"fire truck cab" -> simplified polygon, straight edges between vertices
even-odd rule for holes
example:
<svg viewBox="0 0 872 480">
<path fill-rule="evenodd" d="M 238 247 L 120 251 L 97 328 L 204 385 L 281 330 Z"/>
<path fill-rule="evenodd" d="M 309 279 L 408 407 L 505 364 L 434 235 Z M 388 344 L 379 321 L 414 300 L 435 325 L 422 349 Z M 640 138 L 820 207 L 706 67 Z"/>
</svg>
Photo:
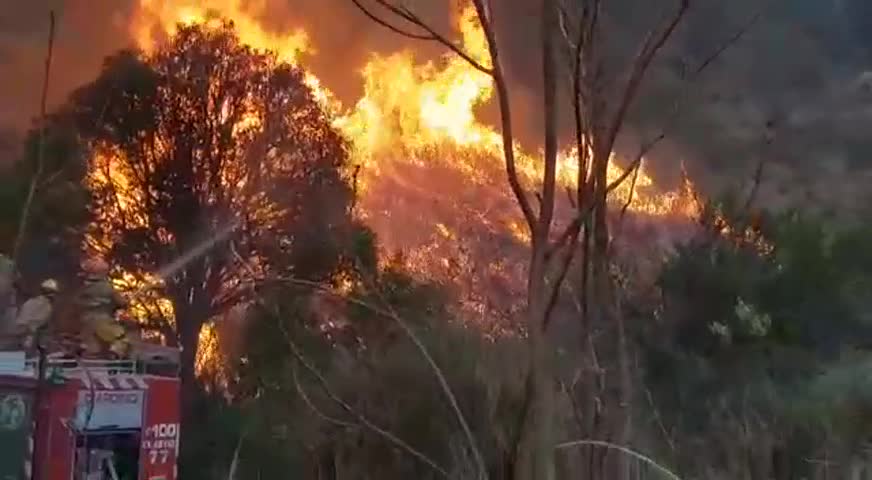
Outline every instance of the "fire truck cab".
<svg viewBox="0 0 872 480">
<path fill-rule="evenodd" d="M 177 478 L 176 461 L 180 435 L 179 381 L 176 365 L 163 362 L 116 360 L 91 360 L 47 357 L 41 370 L 37 359 L 26 358 L 24 352 L 0 352 L 0 480 L 173 480 Z"/>
</svg>

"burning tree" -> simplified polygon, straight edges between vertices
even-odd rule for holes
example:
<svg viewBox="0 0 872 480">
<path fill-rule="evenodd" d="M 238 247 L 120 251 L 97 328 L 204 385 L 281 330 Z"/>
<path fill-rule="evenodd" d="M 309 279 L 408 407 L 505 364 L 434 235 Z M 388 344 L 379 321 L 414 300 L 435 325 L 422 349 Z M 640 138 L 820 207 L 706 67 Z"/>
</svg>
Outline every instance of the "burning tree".
<svg viewBox="0 0 872 480">
<path fill-rule="evenodd" d="M 108 260 L 118 281 L 137 286 L 132 295 L 147 298 L 149 289 L 165 300 L 149 310 L 149 302 L 140 302 L 145 316 L 155 323 L 168 343 L 182 347 L 182 376 L 189 404 L 201 332 L 208 323 L 247 301 L 252 290 L 249 275 L 287 275 L 321 281 L 331 275 L 338 263 L 342 234 L 349 232 L 352 191 L 341 174 L 348 157 L 348 147 L 307 85 L 303 70 L 240 43 L 231 22 L 216 22 L 181 28 L 168 44 L 149 53 L 123 52 L 108 59 L 100 77 L 74 94 L 68 108 L 91 152 L 87 182 L 92 198 L 93 221 L 88 235 L 87 250 Z"/>
</svg>

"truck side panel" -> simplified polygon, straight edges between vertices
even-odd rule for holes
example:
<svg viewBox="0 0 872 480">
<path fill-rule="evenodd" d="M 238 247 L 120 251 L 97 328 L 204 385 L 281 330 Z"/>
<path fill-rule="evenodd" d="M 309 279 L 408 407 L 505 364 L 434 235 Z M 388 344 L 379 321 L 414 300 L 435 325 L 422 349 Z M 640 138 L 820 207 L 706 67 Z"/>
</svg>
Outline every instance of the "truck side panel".
<svg viewBox="0 0 872 480">
<path fill-rule="evenodd" d="M 179 399 L 179 380 L 172 378 L 152 378 L 148 380 L 149 386 L 146 400 L 140 460 L 141 469 L 140 480 L 176 480 L 177 471 L 176 466 L 178 451 L 180 422 Z"/>
<path fill-rule="evenodd" d="M 0 478 L 7 480 L 29 480 L 32 467 L 31 462 L 32 458 L 31 454 L 33 445 L 32 438 L 32 412 L 34 392 L 32 384 L 15 379 L 7 378 L 0 376 Z"/>
<path fill-rule="evenodd" d="M 39 411 L 40 419 L 40 426 L 37 435 L 39 462 L 36 480 L 66 480 L 72 478 L 75 442 L 75 437 L 70 424 L 74 420 L 77 403 L 77 396 L 80 385 L 78 381 L 72 381 L 62 385 L 55 385 L 47 387 L 43 395 L 44 400 Z"/>
</svg>

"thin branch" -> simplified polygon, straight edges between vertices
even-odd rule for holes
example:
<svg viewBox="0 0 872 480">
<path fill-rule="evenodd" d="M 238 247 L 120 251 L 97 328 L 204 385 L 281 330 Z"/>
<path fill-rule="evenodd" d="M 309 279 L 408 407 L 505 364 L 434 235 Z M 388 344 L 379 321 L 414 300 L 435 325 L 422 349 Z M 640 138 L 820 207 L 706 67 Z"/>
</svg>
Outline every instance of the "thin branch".
<svg viewBox="0 0 872 480">
<path fill-rule="evenodd" d="M 50 11 L 49 18 L 49 29 L 47 55 L 45 61 L 45 67 L 40 106 L 40 129 L 37 149 L 36 168 L 30 184 L 27 196 L 23 206 L 12 254 L 13 263 L 17 262 L 19 252 L 26 233 L 29 218 L 36 190 L 44 169 L 46 122 L 46 107 L 50 75 L 50 70 L 53 52 L 55 29 L 55 16 L 54 11 Z"/>
<path fill-rule="evenodd" d="M 765 166 L 768 160 L 768 156 L 765 151 L 761 156 L 754 173 L 751 188 L 742 211 L 746 214 L 750 213 L 750 210 L 753 205 L 762 183 Z M 767 147 L 771 146 L 775 139 L 774 131 L 767 130 L 765 138 L 765 142 Z M 771 122 L 767 125 L 767 129 L 771 129 L 774 128 L 773 122 Z"/>
<path fill-rule="evenodd" d="M 56 180 L 59 176 L 65 172 L 62 170 L 58 170 L 48 176 L 44 179 L 36 186 L 36 190 L 39 190 L 48 186 Z"/>
<path fill-rule="evenodd" d="M 568 272 L 576 251 L 580 229 L 575 229 L 571 238 L 565 246 L 564 251 L 565 252 L 558 265 L 558 269 L 556 277 L 551 285 L 551 290 L 548 294 L 548 300 L 546 312 L 550 313 L 546 317 L 543 328 L 547 328 L 551 318 L 550 312 L 556 304 L 559 297 L 560 290 Z"/>
<path fill-rule="evenodd" d="M 631 72 L 623 91 L 619 105 L 605 139 L 604 145 L 611 149 L 624 122 L 625 117 L 637 93 L 647 71 L 657 54 L 672 35 L 689 8 L 690 0 L 680 0 L 679 5 L 666 27 L 658 35 L 652 30 L 633 62 Z"/>
<path fill-rule="evenodd" d="M 570 243 L 570 241 L 580 229 L 581 225 L 585 222 L 594 209 L 595 203 L 592 202 L 584 206 L 570 223 L 562 232 L 550 247 L 546 253 L 546 259 L 550 260 L 555 253 Z"/>
<path fill-rule="evenodd" d="M 683 98 L 677 101 L 672 113 L 667 121 L 666 127 L 655 137 L 650 140 L 640 148 L 640 151 L 624 172 L 606 188 L 608 193 L 619 187 L 622 182 L 631 174 L 642 160 L 644 156 L 666 137 L 669 129 L 674 126 L 680 116 L 683 106 L 689 95 L 685 95 Z M 732 46 L 739 41 L 762 16 L 766 9 L 761 9 L 744 24 L 730 37 L 702 62 L 695 68 L 689 81 L 691 84 L 697 80 L 699 76 L 728 50 Z"/>
<path fill-rule="evenodd" d="M 513 129 L 507 83 L 501 66 L 496 36 L 490 21 L 489 10 L 484 0 L 473 0 L 480 24 L 485 34 L 491 59 L 492 68 L 488 68 L 473 58 L 461 48 L 437 32 L 419 17 L 407 9 L 395 6 L 384 0 L 375 0 L 379 5 L 424 30 L 433 38 L 420 38 L 424 40 L 431 40 L 436 41 L 458 55 L 476 69 L 491 76 L 494 80 L 500 108 L 503 149 L 508 180 L 513 193 L 517 200 L 529 229 L 532 233 L 537 222 L 535 213 L 518 178 L 515 159 Z M 358 0 L 352 0 L 363 13 L 372 18 Z M 387 27 L 396 32 L 395 28 Z M 377 22 L 386 26 L 384 22 Z"/>
<path fill-rule="evenodd" d="M 762 17 L 765 13 L 766 9 L 761 7 L 747 22 L 722 44 L 700 63 L 693 73 L 698 76 L 720 57 L 727 50 L 741 39 Z M 773 4 L 778 0 L 773 0 L 769 5 Z"/>
<path fill-rule="evenodd" d="M 376 425 L 346 402 L 333 391 L 324 375 L 306 358 L 301 349 L 291 337 L 285 329 L 278 312 L 272 311 L 293 355 L 317 380 L 322 390 L 330 399 L 348 413 L 353 416 L 364 426 L 383 437 L 430 467 L 445 477 L 449 477 L 448 472 L 434 461 L 392 433 Z"/>
<path fill-rule="evenodd" d="M 583 445 L 590 446 L 596 446 L 619 451 L 634 458 L 650 465 L 672 480 L 682 480 L 676 474 L 647 456 L 623 446 L 604 441 L 592 440 L 577 440 L 558 444 L 555 448 L 559 450 Z"/>
<path fill-rule="evenodd" d="M 755 170 L 750 191 L 742 210 L 745 214 L 749 214 L 757 195 L 762 181 L 764 169 L 767 157 L 764 154 L 760 159 Z"/>
<path fill-rule="evenodd" d="M 581 48 L 582 42 L 574 42 L 571 40 L 571 36 L 568 29 L 566 25 L 566 18 L 568 15 L 565 8 L 562 2 L 558 7 L 559 13 L 558 22 L 560 29 L 562 35 L 567 44 L 569 45 L 571 50 L 578 52 Z"/>
<path fill-rule="evenodd" d="M 364 301 L 340 295 L 342 299 L 366 308 L 378 314 L 391 319 L 396 322 L 413 343 L 423 357 L 434 374 L 455 415 L 463 430 L 467 440 L 476 457 L 481 474 L 485 477 L 487 476 L 487 469 L 481 452 L 456 398 L 444 374 L 423 343 L 411 327 L 395 310 L 389 303 L 383 300 L 388 309 L 383 309 Z M 303 285 L 331 295 L 338 296 L 337 293 L 319 283 L 298 279 L 289 278 L 283 280 L 293 284 Z M 377 289 L 371 288 L 377 295 L 381 296 Z"/>
<path fill-rule="evenodd" d="M 581 432 L 585 431 L 584 426 L 583 415 L 581 407 L 579 406 L 574 394 L 575 390 L 575 386 L 577 382 L 577 377 L 581 374 L 578 371 L 575 376 L 571 387 L 566 386 L 565 382 L 561 381 L 559 383 L 561 389 L 566 396 L 572 408 L 573 418 L 579 431 Z"/>
<path fill-rule="evenodd" d="M 640 160 L 633 169 L 633 174 L 628 195 L 626 202 L 622 206 L 619 217 L 619 224 L 622 222 L 629 207 L 632 203 L 634 197 L 636 185 L 637 185 L 638 175 L 641 168 L 642 162 Z"/>
<path fill-rule="evenodd" d="M 661 430 L 668 445 L 673 452 L 675 452 L 676 448 L 673 440 L 671 436 L 665 426 L 662 420 L 659 410 L 656 405 L 652 394 L 649 388 L 645 388 L 646 395 L 653 412 L 658 425 Z"/>
<path fill-rule="evenodd" d="M 281 317 L 276 308 L 266 310 L 276 318 L 278 325 L 290 348 L 292 353 L 301 365 L 313 375 L 326 395 L 342 409 L 357 419 L 359 423 L 383 437 L 447 478 L 449 477 L 448 472 L 434 461 L 392 433 L 376 425 L 346 402 L 339 397 L 332 389 L 324 376 L 304 355 L 301 348 L 296 344 L 282 324 Z M 236 256 L 251 278 L 252 282 L 257 282 L 259 277 L 249 264 L 242 258 L 231 244 L 231 253 Z M 335 295 L 336 294 L 319 283 L 294 279 L 298 281 L 284 280 L 285 282 L 307 286 Z M 359 300 L 350 298 L 346 300 L 377 311 L 377 308 Z M 256 302 L 266 308 L 266 304 L 261 296 L 256 295 Z"/>
<path fill-rule="evenodd" d="M 556 169 L 558 150 L 557 126 L 558 120 L 557 79 L 556 54 L 552 29 L 554 23 L 560 21 L 554 16 L 559 16 L 556 8 L 550 8 L 546 6 L 543 11 L 542 26 L 543 107 L 544 121 L 544 147 L 543 158 L 544 164 L 542 192 L 542 199 L 537 226 L 537 230 L 533 232 L 534 250 L 536 241 L 543 241 L 543 247 L 547 249 L 548 235 L 550 231 L 555 207 Z"/>
<path fill-rule="evenodd" d="M 584 49 L 592 40 L 594 31 L 596 27 L 596 16 L 592 16 L 590 25 L 586 25 L 587 12 L 580 21 L 578 40 L 573 43 L 562 22 L 562 18 L 566 13 L 561 10 L 561 26 L 566 42 L 575 49 L 575 54 L 572 80 L 573 100 L 573 111 L 575 119 L 575 130 L 576 150 L 578 157 L 578 172 L 576 182 L 576 198 L 574 202 L 575 208 L 582 209 L 588 188 L 592 186 L 592 179 L 589 185 L 588 179 L 589 139 L 583 134 L 586 130 L 590 136 L 590 118 L 583 115 L 581 100 L 583 95 L 582 88 L 583 61 Z M 546 250 L 546 261 L 558 250 L 566 246 L 570 248 L 575 245 L 585 218 L 593 208 L 572 222 L 559 237 L 555 245 Z M 561 266 L 557 278 L 562 282 L 568 268 L 568 263 Z M 555 289 L 552 293 L 551 302 L 555 302 L 559 293 L 559 289 Z M 565 262 L 571 262 L 571 252 Z"/>
<path fill-rule="evenodd" d="M 665 132 L 661 132 L 658 136 L 642 146 L 634 159 L 621 175 L 607 186 L 606 191 L 607 195 L 617 189 L 632 173 L 633 177 L 633 185 L 632 189 L 635 185 L 639 169 L 646 154 L 650 152 L 651 149 L 664 139 L 666 135 Z"/>
<path fill-rule="evenodd" d="M 490 20 L 489 9 L 484 0 L 473 0 L 473 4 L 476 10 L 479 21 L 486 38 L 493 68 L 493 76 L 500 108 L 502 139 L 502 144 L 507 175 L 510 187 L 522 211 L 525 220 L 531 233 L 534 232 L 537 219 L 529 200 L 519 180 L 516 165 L 514 148 L 513 125 L 508 85 L 504 75 L 496 35 Z"/>
<path fill-rule="evenodd" d="M 238 440 L 230 466 L 228 470 L 227 480 L 236 480 L 237 476 L 238 467 L 239 461 L 239 455 L 247 432 L 242 432 Z"/>
<path fill-rule="evenodd" d="M 434 36 L 430 34 L 418 34 L 406 31 L 389 23 L 388 21 L 384 20 L 376 15 L 363 5 L 360 0 L 351 0 L 360 11 L 373 21 L 394 32 L 400 35 L 413 39 L 423 40 L 427 41 L 436 40 Z"/>
<path fill-rule="evenodd" d="M 620 186 L 632 172 L 634 172 L 645 156 L 651 150 L 661 141 L 665 139 L 668 129 L 675 124 L 682 110 L 683 103 L 688 97 L 686 96 L 677 103 L 666 126 L 658 135 L 642 145 L 638 154 L 623 173 L 607 187 L 607 194 Z M 763 13 L 763 9 L 757 13 L 732 36 L 724 43 L 720 46 L 695 69 L 690 80 L 692 83 L 727 50 L 731 46 L 740 40 L 755 23 L 759 20 Z"/>
<path fill-rule="evenodd" d="M 583 321 L 587 321 L 588 308 L 589 302 L 589 294 L 588 289 L 591 264 L 590 247 L 591 234 L 590 223 L 585 221 L 584 229 L 582 234 L 581 251 L 581 258 L 582 264 L 581 268 L 580 303 L 580 310 L 582 315 Z"/>
<path fill-rule="evenodd" d="M 310 410 L 317 416 L 326 422 L 342 427 L 351 428 L 359 428 L 359 424 L 347 422 L 329 416 L 316 407 L 304 390 L 300 382 L 296 367 L 292 367 L 292 376 L 296 390 L 301 398 Z"/>
<path fill-rule="evenodd" d="M 618 188 L 629 176 L 635 172 L 638 165 L 653 148 L 666 138 L 667 134 L 677 122 L 689 94 L 685 94 L 676 104 L 662 131 L 640 147 L 640 150 L 621 175 L 606 187 L 606 195 Z M 693 71 L 689 83 L 694 83 L 705 70 L 713 64 L 732 46 L 739 41 L 764 14 L 765 9 L 761 9 L 754 15 L 700 64 Z M 564 245 L 573 235 L 573 230 L 581 227 L 585 220 L 592 211 L 592 207 L 579 212 L 575 218 L 558 237 L 548 254 L 550 256 Z M 646 43 L 650 46 L 651 41 L 646 39 Z"/>
<path fill-rule="evenodd" d="M 662 132 L 657 136 L 642 146 L 634 159 L 619 177 L 606 186 L 605 194 L 608 195 L 616 189 L 632 174 L 636 172 L 644 156 L 655 146 L 666 137 L 666 133 Z M 591 201 L 584 209 L 580 210 L 574 219 L 562 232 L 549 250 L 547 254 L 549 258 L 558 250 L 564 246 L 573 236 L 575 230 L 579 229 L 594 209 L 595 203 Z"/>
<path fill-rule="evenodd" d="M 493 70 L 485 66 L 476 60 L 461 47 L 433 29 L 430 25 L 408 9 L 394 5 L 385 0 L 375 0 L 376 3 L 388 11 L 427 32 L 426 35 L 412 33 L 401 29 L 380 18 L 367 9 L 359 0 L 351 0 L 359 10 L 372 20 L 396 33 L 410 38 L 428 41 L 436 41 L 452 51 L 478 70 L 488 75 L 493 76 Z"/>
</svg>

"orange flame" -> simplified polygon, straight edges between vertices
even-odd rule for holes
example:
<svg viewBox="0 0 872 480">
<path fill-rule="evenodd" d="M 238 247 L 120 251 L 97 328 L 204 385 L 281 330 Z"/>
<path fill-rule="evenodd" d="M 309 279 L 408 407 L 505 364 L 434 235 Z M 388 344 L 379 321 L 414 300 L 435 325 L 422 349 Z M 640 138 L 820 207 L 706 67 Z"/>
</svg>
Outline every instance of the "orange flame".
<svg viewBox="0 0 872 480">
<path fill-rule="evenodd" d="M 353 143 L 354 164 L 362 168 L 356 177 L 359 213 L 378 233 L 383 248 L 403 251 L 408 268 L 431 279 L 455 284 L 464 273 L 469 275 L 468 311 L 492 313 L 494 301 L 475 291 L 477 282 L 484 281 L 500 285 L 523 284 L 522 258 L 515 262 L 494 253 L 499 242 L 528 242 L 527 226 L 520 222 L 517 207 L 505 184 L 500 132 L 476 119 L 476 109 L 490 100 L 494 90 L 492 79 L 452 53 L 435 62 L 418 62 L 413 51 L 405 50 L 388 55 L 374 54 L 360 71 L 365 92 L 352 109 L 345 109 L 311 72 L 306 79 L 324 108 L 335 114 L 335 125 Z M 266 13 L 264 2 L 233 0 L 141 0 L 130 32 L 140 47 L 148 51 L 176 32 L 178 24 L 212 24 L 222 17 L 234 20 L 241 41 L 256 49 L 273 51 L 281 60 L 300 65 L 303 54 L 317 54 L 304 30 L 282 32 L 268 31 L 259 20 Z M 660 191 L 642 164 L 631 195 L 629 180 L 614 192 L 611 199 L 621 206 L 629 200 L 628 211 L 650 216 L 675 215 L 684 217 L 698 214 L 690 183 L 673 192 Z M 490 65 L 487 43 L 472 5 L 458 11 L 454 23 L 465 51 L 484 66 Z M 525 151 L 517 145 L 518 169 L 525 185 L 534 186 L 543 166 L 539 156 Z M 577 156 L 570 148 L 559 155 L 559 181 L 565 188 L 574 185 L 578 167 Z M 124 182 L 123 173 L 110 177 L 97 172 L 91 182 Z M 617 179 L 624 171 L 612 161 L 608 173 L 609 180 Z M 511 304 L 513 294 L 503 296 Z"/>
</svg>

